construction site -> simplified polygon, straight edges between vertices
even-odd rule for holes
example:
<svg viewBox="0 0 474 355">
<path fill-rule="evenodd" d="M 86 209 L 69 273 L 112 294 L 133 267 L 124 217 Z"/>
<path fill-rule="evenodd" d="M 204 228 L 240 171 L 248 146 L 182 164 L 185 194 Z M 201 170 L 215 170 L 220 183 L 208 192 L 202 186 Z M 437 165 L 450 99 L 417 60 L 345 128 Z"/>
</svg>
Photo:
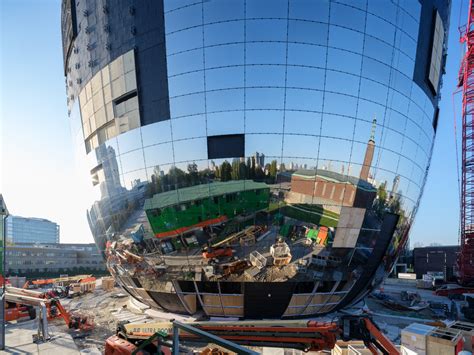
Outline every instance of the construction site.
<svg viewBox="0 0 474 355">
<path fill-rule="evenodd" d="M 107 355 L 164 354 L 332 354 L 473 355 L 474 335 L 474 0 L 458 3 L 437 0 L 223 1 L 95 1 L 61 0 L 60 15 L 67 110 L 84 184 L 72 204 L 78 213 L 63 219 L 85 222 L 97 250 L 83 249 L 75 243 L 62 250 L 58 224 L 42 220 L 56 231 L 52 245 L 35 240 L 25 230 L 28 219 L 5 227 L 9 212 L 0 194 L 0 281 L 2 297 L 0 331 L 1 352 L 17 354 L 103 354 Z M 410 248 L 410 236 L 427 180 L 437 133 L 452 6 L 460 11 L 459 29 L 462 52 L 454 93 L 462 98 L 460 147 L 455 136 L 459 191 L 452 185 L 452 195 L 459 194 L 459 231 L 443 230 L 446 240 L 435 240 L 431 246 Z M 31 244 L 15 241 L 9 234 L 16 227 Z M 77 228 L 67 237 L 88 239 Z M 70 192 L 80 185 L 65 185 Z M 457 245 L 440 245 L 450 240 Z"/>
<path fill-rule="evenodd" d="M 164 354 L 174 341 L 173 332 L 179 332 L 179 353 L 224 354 L 257 353 L 270 354 L 290 352 L 294 353 L 369 354 L 456 354 L 462 350 L 472 352 L 472 343 L 474 335 L 473 311 L 474 301 L 474 289 L 461 289 L 452 285 L 434 290 L 429 280 L 423 283 L 404 278 L 390 278 L 377 290 L 363 301 L 340 312 L 332 313 L 326 316 L 301 320 L 261 321 L 241 321 L 237 319 L 209 318 L 203 313 L 190 317 L 155 310 L 131 298 L 110 278 L 96 279 L 87 275 L 83 277 L 44 280 L 19 287 L 7 286 L 6 293 L 6 353 L 23 353 L 102 354 L 156 353 L 158 346 Z M 64 292 L 65 288 L 70 289 L 68 294 Z M 246 346 L 240 350 L 238 344 Z M 187 326 L 192 328 L 188 334 Z"/>
</svg>

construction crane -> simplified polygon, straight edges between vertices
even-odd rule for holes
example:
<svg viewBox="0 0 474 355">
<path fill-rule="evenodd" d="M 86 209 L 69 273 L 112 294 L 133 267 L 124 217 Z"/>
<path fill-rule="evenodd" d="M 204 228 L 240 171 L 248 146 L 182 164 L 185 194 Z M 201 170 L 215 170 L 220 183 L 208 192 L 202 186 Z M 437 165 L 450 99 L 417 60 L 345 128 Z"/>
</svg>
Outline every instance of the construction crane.
<svg viewBox="0 0 474 355">
<path fill-rule="evenodd" d="M 141 323 L 120 323 L 117 329 L 117 334 L 106 340 L 105 355 L 128 355 L 156 353 L 157 348 L 164 353 L 169 353 L 164 347 L 172 348 L 173 354 L 177 353 L 180 340 L 218 344 L 222 346 L 229 345 L 237 346 L 241 345 L 299 349 L 305 351 L 320 351 L 333 349 L 338 338 L 345 341 L 352 340 L 362 340 L 373 354 L 401 354 L 397 348 L 366 315 L 358 316 L 344 315 L 338 321 L 328 322 L 322 322 L 302 320 L 288 321 L 253 321 L 223 322 L 196 322 L 183 324 L 178 322 Z M 247 349 L 237 350 L 233 349 L 238 353 L 247 354 L 255 353 Z M 179 332 L 178 328 L 184 331 Z"/>
<path fill-rule="evenodd" d="M 474 13 L 473 0 L 469 0 L 468 20 L 466 25 L 460 28 L 460 42 L 465 45 L 465 53 L 461 63 L 461 67 L 459 72 L 458 87 L 462 89 L 462 150 L 461 171 L 462 175 L 461 184 L 461 219 L 460 242 L 460 253 L 458 259 L 458 276 L 459 282 L 463 285 L 474 283 Z"/>
</svg>

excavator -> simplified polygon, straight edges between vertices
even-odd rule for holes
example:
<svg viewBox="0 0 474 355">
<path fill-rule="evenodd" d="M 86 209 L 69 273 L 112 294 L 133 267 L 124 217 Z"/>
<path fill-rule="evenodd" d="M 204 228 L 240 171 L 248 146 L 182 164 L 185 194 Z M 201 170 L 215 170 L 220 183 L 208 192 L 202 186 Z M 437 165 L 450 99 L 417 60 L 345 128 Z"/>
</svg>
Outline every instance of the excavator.
<svg viewBox="0 0 474 355">
<path fill-rule="evenodd" d="M 400 352 L 375 324 L 368 315 L 355 316 L 351 315 L 343 315 L 337 321 L 323 322 L 299 320 L 279 321 L 199 322 L 188 323 L 184 325 L 178 322 L 140 323 L 131 323 L 123 322 L 118 325 L 116 334 L 106 340 L 105 349 L 105 355 L 164 354 L 178 354 L 179 340 L 197 342 L 212 343 L 224 346 L 229 344 L 240 345 L 299 349 L 305 351 L 320 351 L 333 349 L 338 339 L 345 341 L 354 340 L 362 340 L 369 350 L 374 354 L 400 354 Z M 184 331 L 177 332 L 176 324 L 179 324 Z M 240 353 L 255 353 L 246 348 L 243 352 L 236 351 Z M 208 336 L 198 337 L 203 334 Z"/>
</svg>

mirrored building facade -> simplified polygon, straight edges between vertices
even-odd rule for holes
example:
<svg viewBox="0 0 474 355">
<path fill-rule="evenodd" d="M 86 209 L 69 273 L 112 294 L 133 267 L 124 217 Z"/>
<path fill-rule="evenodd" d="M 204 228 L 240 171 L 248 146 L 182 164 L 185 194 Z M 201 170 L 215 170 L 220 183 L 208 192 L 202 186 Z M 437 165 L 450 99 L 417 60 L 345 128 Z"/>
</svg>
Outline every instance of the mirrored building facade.
<svg viewBox="0 0 474 355">
<path fill-rule="evenodd" d="M 424 186 L 437 127 L 439 94 L 445 61 L 450 2 L 438 0 L 227 0 L 199 1 L 193 0 L 121 1 L 62 0 L 63 49 L 69 113 L 82 170 L 88 222 L 110 271 L 129 294 L 149 306 L 180 313 L 247 318 L 300 317 L 326 313 L 356 302 L 378 285 L 392 268 L 406 242 Z"/>
</svg>

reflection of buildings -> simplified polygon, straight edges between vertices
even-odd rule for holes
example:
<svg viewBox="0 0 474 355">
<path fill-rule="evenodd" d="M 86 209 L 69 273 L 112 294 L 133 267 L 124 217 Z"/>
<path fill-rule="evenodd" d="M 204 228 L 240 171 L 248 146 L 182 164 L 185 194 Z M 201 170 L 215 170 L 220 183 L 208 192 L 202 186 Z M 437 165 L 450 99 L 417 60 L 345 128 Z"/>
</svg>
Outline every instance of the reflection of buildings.
<svg viewBox="0 0 474 355">
<path fill-rule="evenodd" d="M 370 168 L 372 163 L 374 153 L 375 145 L 375 135 L 376 119 L 374 119 L 373 122 L 371 135 L 369 140 L 367 144 L 364 160 L 363 165 L 361 169 L 360 175 L 360 179 L 363 180 L 368 181 Z"/>
<path fill-rule="evenodd" d="M 164 175 L 164 171 L 160 169 L 160 166 L 156 165 L 158 166 L 155 166 L 153 170 L 153 175 L 154 173 L 155 178 L 162 178 Z"/>
<path fill-rule="evenodd" d="M 288 203 L 301 203 L 342 206 L 350 206 L 354 207 L 367 208 L 371 207 L 376 195 L 376 189 L 366 181 L 353 177 L 326 170 L 299 170 L 292 174 L 291 181 L 291 191 L 287 199 Z"/>
<path fill-rule="evenodd" d="M 216 182 L 207 185 L 201 185 L 160 193 L 145 201 L 144 208 L 146 212 L 155 236 L 160 238 L 174 236 L 198 228 L 221 223 L 240 214 L 253 212 L 267 208 L 269 200 L 269 187 L 264 183 L 258 183 L 250 180 L 242 181 Z"/>
<path fill-rule="evenodd" d="M 59 243 L 60 235 L 60 229 L 58 224 L 42 218 L 29 218 L 17 216 L 8 216 L 6 224 L 6 237 L 9 242 L 16 243 Z"/>
<path fill-rule="evenodd" d="M 263 168 L 265 165 L 265 154 L 257 152 L 254 154 L 255 164 Z"/>
<path fill-rule="evenodd" d="M 91 172 L 93 185 L 98 185 L 100 192 L 101 200 L 95 201 L 88 213 L 88 218 L 95 240 L 98 245 L 100 250 L 105 247 L 105 239 L 111 235 L 119 233 L 121 227 L 133 211 L 136 204 L 144 198 L 148 183 L 137 179 L 132 182 L 130 191 L 121 186 L 117 159 L 115 151 L 112 147 L 102 144 L 95 150 L 97 165 Z"/>
<path fill-rule="evenodd" d="M 366 147 L 364 161 L 359 178 L 334 172 L 331 168 L 331 160 L 329 163 L 328 169 L 300 170 L 291 175 L 291 191 L 287 198 L 287 202 L 292 203 L 299 203 L 329 205 L 364 208 L 370 208 L 376 196 L 376 190 L 373 185 L 368 182 L 369 172 L 373 159 L 375 144 L 375 131 L 376 119 L 373 120 L 371 135 Z"/>
<path fill-rule="evenodd" d="M 391 190 L 390 194 L 390 198 L 392 198 L 398 193 L 398 189 L 400 180 L 400 175 L 396 175 L 393 181 L 392 189 Z"/>
<path fill-rule="evenodd" d="M 95 168 L 91 170 L 91 174 L 93 182 L 93 185 L 99 185 L 101 196 L 102 199 L 109 198 L 113 199 L 124 191 L 124 189 L 121 185 L 118 164 L 115 150 L 110 146 L 102 144 L 95 151 L 96 157 L 98 164 Z"/>
</svg>

